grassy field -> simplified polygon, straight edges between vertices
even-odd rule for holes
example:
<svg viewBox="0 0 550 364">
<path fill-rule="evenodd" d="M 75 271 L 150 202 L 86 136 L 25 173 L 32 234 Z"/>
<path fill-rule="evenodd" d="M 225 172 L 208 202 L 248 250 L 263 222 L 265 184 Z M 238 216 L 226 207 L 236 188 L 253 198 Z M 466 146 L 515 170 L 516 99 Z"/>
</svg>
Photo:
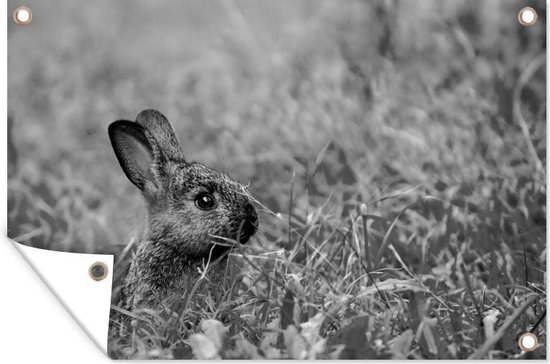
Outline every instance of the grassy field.
<svg viewBox="0 0 550 364">
<path fill-rule="evenodd" d="M 111 333 L 110 354 L 118 358 L 519 358 L 546 358 L 546 310 L 546 180 L 545 1 L 413 1 L 187 1 L 99 0 L 91 2 L 29 0 L 34 22 L 26 27 L 9 26 L 9 237 L 25 244 L 62 251 L 117 253 L 142 229 L 143 205 L 137 189 L 124 177 L 108 141 L 107 125 L 118 118 L 132 119 L 144 108 L 158 108 L 173 122 L 188 157 L 224 171 L 247 185 L 257 201 L 261 228 L 250 244 L 234 252 L 230 259 L 234 273 L 221 297 L 201 297 L 208 304 L 198 308 L 188 305 L 165 322 L 158 312 L 136 312 L 133 319 L 146 327 L 119 327 Z M 515 13 L 527 3 L 540 10 L 539 24 L 528 29 L 518 26 Z M 516 336 L 531 329 L 540 336 L 541 349 L 520 355 Z M 19 4 L 8 0 L 9 10 Z"/>
</svg>

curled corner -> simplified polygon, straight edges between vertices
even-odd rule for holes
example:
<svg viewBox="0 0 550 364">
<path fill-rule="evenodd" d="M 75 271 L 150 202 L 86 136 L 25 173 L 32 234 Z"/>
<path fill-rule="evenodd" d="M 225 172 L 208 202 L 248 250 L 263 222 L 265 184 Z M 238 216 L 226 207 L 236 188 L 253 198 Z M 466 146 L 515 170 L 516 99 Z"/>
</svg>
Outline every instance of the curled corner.
<svg viewBox="0 0 550 364">
<path fill-rule="evenodd" d="M 18 250 L 87 334 L 103 352 L 107 353 L 108 330 L 111 298 L 113 265 L 114 259 L 113 255 L 88 254 L 53 251 L 29 247 L 11 240 Z M 97 262 L 104 263 L 108 271 L 106 277 L 99 281 L 92 279 L 89 274 L 90 265 Z"/>
</svg>

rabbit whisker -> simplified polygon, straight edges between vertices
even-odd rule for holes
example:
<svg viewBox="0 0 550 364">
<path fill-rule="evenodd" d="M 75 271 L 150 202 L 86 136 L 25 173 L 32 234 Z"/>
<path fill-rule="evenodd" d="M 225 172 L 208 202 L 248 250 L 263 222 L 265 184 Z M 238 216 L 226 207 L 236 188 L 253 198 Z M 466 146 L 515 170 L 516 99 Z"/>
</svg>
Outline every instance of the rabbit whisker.
<svg viewBox="0 0 550 364">
<path fill-rule="evenodd" d="M 210 242 L 214 245 L 224 246 L 231 247 L 237 245 L 237 243 L 235 240 L 227 238 L 222 236 L 214 235 L 209 235 L 213 238 L 218 240 L 213 240 Z"/>
</svg>

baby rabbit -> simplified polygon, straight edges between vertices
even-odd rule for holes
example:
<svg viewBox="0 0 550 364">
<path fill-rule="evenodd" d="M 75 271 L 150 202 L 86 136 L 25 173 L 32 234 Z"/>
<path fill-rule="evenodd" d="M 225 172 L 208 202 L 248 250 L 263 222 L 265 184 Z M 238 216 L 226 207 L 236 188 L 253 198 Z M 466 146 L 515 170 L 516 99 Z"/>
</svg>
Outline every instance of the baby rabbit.
<svg viewBox="0 0 550 364">
<path fill-rule="evenodd" d="M 224 260 L 235 241 L 244 245 L 257 230 L 258 220 L 255 209 L 243 186 L 222 173 L 198 163 L 186 161 L 177 136 L 165 116 L 156 110 L 143 110 L 137 117 L 135 122 L 123 120 L 115 121 L 109 126 L 108 131 L 112 146 L 122 169 L 130 181 L 140 189 L 146 203 L 147 213 L 146 229 L 140 239 L 122 289 L 122 306 L 128 309 L 142 308 L 168 307 L 181 300 L 184 292 L 188 292 L 200 277 L 204 267 L 208 265 L 206 282 L 210 282 L 209 290 L 219 289 L 225 269 Z"/>
</svg>

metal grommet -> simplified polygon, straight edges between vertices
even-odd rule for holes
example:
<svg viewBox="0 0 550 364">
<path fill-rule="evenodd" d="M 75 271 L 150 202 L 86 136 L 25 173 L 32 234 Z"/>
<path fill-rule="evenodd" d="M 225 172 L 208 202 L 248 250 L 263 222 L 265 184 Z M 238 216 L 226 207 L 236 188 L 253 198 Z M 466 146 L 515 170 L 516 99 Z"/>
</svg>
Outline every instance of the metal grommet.
<svg viewBox="0 0 550 364">
<path fill-rule="evenodd" d="M 90 266 L 89 271 L 89 275 L 92 279 L 96 281 L 100 281 L 106 278 L 108 274 L 108 269 L 107 265 L 102 262 L 95 262 Z"/>
<path fill-rule="evenodd" d="M 13 19 L 16 24 L 24 25 L 29 24 L 32 20 L 32 12 L 30 8 L 26 6 L 21 6 L 17 8 L 16 8 L 14 12 L 13 13 Z"/>
<path fill-rule="evenodd" d="M 529 352 L 535 350 L 538 346 L 539 342 L 538 341 L 538 337 L 534 334 L 531 332 L 526 332 L 521 335 L 518 340 L 518 345 L 522 351 L 527 352 Z"/>
<path fill-rule="evenodd" d="M 531 7 L 528 6 L 523 8 L 518 12 L 517 18 L 519 23 L 524 26 L 530 26 L 534 25 L 537 21 L 538 19 L 538 15 L 535 9 Z"/>
</svg>

